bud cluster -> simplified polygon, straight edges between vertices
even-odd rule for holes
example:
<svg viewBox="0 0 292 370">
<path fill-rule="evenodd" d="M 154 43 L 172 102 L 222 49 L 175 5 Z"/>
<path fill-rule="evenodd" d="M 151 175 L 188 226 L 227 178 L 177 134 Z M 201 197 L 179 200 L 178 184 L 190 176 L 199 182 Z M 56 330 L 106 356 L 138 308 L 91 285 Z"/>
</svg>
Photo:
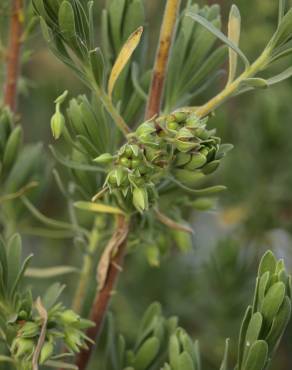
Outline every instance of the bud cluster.
<svg viewBox="0 0 292 370">
<path fill-rule="evenodd" d="M 92 325 L 90 321 L 83 319 L 73 311 L 64 309 L 60 304 L 56 304 L 48 313 L 48 321 L 46 331 L 46 337 L 40 353 L 39 361 L 40 365 L 45 363 L 56 356 L 57 343 L 61 341 L 63 342 L 67 350 L 71 353 L 78 353 L 83 348 L 87 348 L 86 342 L 90 339 L 84 334 L 84 330 Z M 11 345 L 11 351 L 13 358 L 19 361 L 26 362 L 31 361 L 37 345 L 42 329 L 42 321 L 40 316 L 36 315 L 30 317 L 30 319 L 26 321 L 19 321 L 14 324 L 19 326 L 16 336 Z"/>
<path fill-rule="evenodd" d="M 111 166 L 106 179 L 105 185 L 115 197 L 119 205 L 124 209 L 129 210 L 129 205 L 133 204 L 135 209 L 141 212 L 147 210 L 157 200 L 157 185 L 163 180 L 173 178 L 184 186 L 193 187 L 207 175 L 215 171 L 219 167 L 220 159 L 225 155 L 224 146 L 220 146 L 221 139 L 215 136 L 215 130 L 208 130 L 206 126 L 207 118 L 199 119 L 194 113 L 178 112 L 169 115 L 152 119 L 141 124 L 136 131 L 128 136 L 128 142 L 120 148 L 116 155 L 104 154 L 95 159 L 96 162 L 106 164 Z"/>
</svg>

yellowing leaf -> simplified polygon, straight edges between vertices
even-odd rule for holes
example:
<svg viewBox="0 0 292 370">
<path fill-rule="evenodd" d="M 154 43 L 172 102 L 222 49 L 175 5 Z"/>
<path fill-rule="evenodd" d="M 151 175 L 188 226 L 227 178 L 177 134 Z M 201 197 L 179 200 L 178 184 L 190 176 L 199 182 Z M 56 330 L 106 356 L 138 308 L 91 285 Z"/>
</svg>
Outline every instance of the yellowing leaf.
<svg viewBox="0 0 292 370">
<path fill-rule="evenodd" d="M 124 213 L 122 210 L 116 207 L 105 205 L 107 204 L 89 202 L 81 201 L 77 202 L 75 202 L 74 205 L 76 208 L 86 210 L 88 211 L 101 213 L 118 214 L 123 215 Z"/>
<path fill-rule="evenodd" d="M 228 38 L 238 47 L 240 36 L 241 22 L 241 18 L 239 10 L 236 5 L 232 5 L 229 16 L 228 29 Z M 237 65 L 238 55 L 235 51 L 230 48 L 229 49 L 229 71 L 228 84 L 232 82 L 234 80 L 236 72 Z"/>
<path fill-rule="evenodd" d="M 108 93 L 111 98 L 112 94 L 116 82 L 121 73 L 138 45 L 140 41 L 142 35 L 143 29 L 143 27 L 139 27 L 138 29 L 131 34 L 122 48 L 119 54 L 113 67 L 109 78 L 108 85 Z"/>
</svg>

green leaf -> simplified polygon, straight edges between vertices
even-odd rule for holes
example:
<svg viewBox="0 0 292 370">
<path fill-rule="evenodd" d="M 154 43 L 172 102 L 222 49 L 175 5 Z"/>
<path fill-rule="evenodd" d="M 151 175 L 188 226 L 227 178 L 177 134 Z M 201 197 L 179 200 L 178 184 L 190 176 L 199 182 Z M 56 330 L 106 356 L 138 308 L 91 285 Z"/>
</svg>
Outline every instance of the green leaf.
<svg viewBox="0 0 292 370">
<path fill-rule="evenodd" d="M 274 348 L 277 344 L 281 338 L 291 317 L 291 303 L 290 299 L 286 296 L 282 305 L 277 315 L 274 319 L 272 323 L 271 329 L 266 337 L 266 340 L 269 346 L 270 350 Z"/>
<path fill-rule="evenodd" d="M 179 355 L 178 360 L 178 365 L 177 370 L 195 370 L 193 362 L 191 357 L 188 353 L 184 351 L 184 352 Z"/>
<path fill-rule="evenodd" d="M 169 343 L 168 354 L 169 352 L 169 361 L 172 369 L 178 369 L 179 364 L 180 346 L 178 339 L 176 335 L 172 335 L 170 338 Z"/>
<path fill-rule="evenodd" d="M 63 291 L 65 287 L 65 285 L 62 285 L 58 283 L 55 283 L 49 287 L 43 296 L 42 301 L 42 302 L 44 306 L 47 310 L 51 309 L 55 304 Z"/>
<path fill-rule="evenodd" d="M 269 324 L 271 324 L 274 318 L 278 312 L 283 302 L 284 301 L 286 288 L 284 283 L 282 282 L 277 282 L 269 289 L 266 295 L 263 300 L 262 305 L 261 311 L 265 320 Z"/>
<path fill-rule="evenodd" d="M 223 42 L 241 57 L 245 65 L 245 68 L 249 67 L 250 64 L 247 58 L 239 48 L 218 29 L 214 27 L 212 23 L 208 22 L 206 19 L 195 13 L 189 12 L 185 14 L 190 17 L 194 20 L 201 24 L 204 27 L 209 30 L 209 31 Z"/>
<path fill-rule="evenodd" d="M 266 49 L 270 50 L 270 51 L 275 49 L 275 48 L 279 47 L 285 43 L 291 36 L 292 30 L 292 9 L 290 9 L 282 19 L 277 29 L 277 30 L 269 42 Z"/>
<path fill-rule="evenodd" d="M 2 274 L 3 285 L 4 283 L 5 289 L 6 287 L 8 276 L 8 268 L 7 253 L 5 244 L 1 236 L 0 237 L 0 262 L 1 270 L 0 279 Z"/>
<path fill-rule="evenodd" d="M 220 370 L 228 370 L 228 360 L 229 348 L 229 344 L 230 340 L 228 339 L 226 339 L 225 345 L 225 349 L 223 358 L 220 368 Z"/>
<path fill-rule="evenodd" d="M 104 60 L 103 55 L 100 48 L 97 48 L 89 52 L 90 63 L 92 72 L 96 82 L 98 86 L 102 87 L 104 83 L 105 73 L 105 64 Z"/>
<path fill-rule="evenodd" d="M 17 126 L 12 132 L 9 137 L 7 142 L 6 145 L 3 158 L 3 164 L 2 162 L 3 167 L 2 171 L 9 171 L 14 163 L 19 152 L 20 147 L 22 140 L 22 130 L 21 126 Z"/>
<path fill-rule="evenodd" d="M 78 272 L 78 268 L 71 266 L 54 266 L 56 267 L 42 268 L 28 268 L 26 271 L 25 276 L 32 278 L 41 278 L 45 279 L 60 276 Z"/>
<path fill-rule="evenodd" d="M 278 20 L 278 25 L 280 24 L 283 18 L 285 13 L 286 1 L 287 0 L 279 0 L 279 5 Z"/>
<path fill-rule="evenodd" d="M 259 282 L 258 295 L 258 299 L 257 306 L 260 307 L 262 306 L 262 303 L 265 295 L 267 291 L 268 286 L 270 279 L 270 273 L 271 272 L 267 271 L 260 277 Z"/>
<path fill-rule="evenodd" d="M 251 345 L 259 339 L 262 328 L 263 322 L 263 317 L 261 313 L 259 312 L 254 313 L 251 318 L 248 326 L 246 331 L 245 342 L 245 349 L 244 360 L 242 361 L 245 361 Z"/>
<path fill-rule="evenodd" d="M 156 337 L 153 337 L 146 340 L 139 349 L 136 355 L 134 362 L 134 366 L 135 370 L 146 370 L 149 366 L 154 360 L 158 354 L 160 346 L 160 342 L 159 341 Z"/>
<path fill-rule="evenodd" d="M 109 16 L 111 33 L 113 44 L 115 51 L 116 55 L 117 54 L 120 48 L 120 46 L 123 40 L 122 40 L 121 36 L 121 31 L 123 23 L 123 17 L 125 13 L 127 1 L 125 0 L 112 0 L 110 3 L 108 10 Z"/>
<path fill-rule="evenodd" d="M 73 8 L 69 1 L 65 0 L 61 4 L 59 11 L 58 18 L 61 34 L 65 40 L 79 56 L 82 56 L 82 53 L 80 51 L 80 43 L 78 42 L 77 35 L 75 19 L 75 16 Z"/>
<path fill-rule="evenodd" d="M 241 369 L 243 358 L 245 346 L 245 342 L 246 334 L 249 324 L 250 320 L 252 316 L 252 307 L 250 306 L 248 306 L 243 319 L 240 330 L 238 348 L 238 368 Z"/>
<path fill-rule="evenodd" d="M 260 78 L 249 78 L 242 81 L 242 85 L 244 85 L 253 88 L 259 88 L 263 89 L 268 87 L 269 85 L 268 81 L 264 79 Z"/>
<path fill-rule="evenodd" d="M 119 208 L 100 203 L 87 202 L 83 201 L 78 201 L 80 202 L 75 202 L 74 205 L 76 208 L 84 210 L 93 212 L 102 213 L 115 214 L 124 215 L 124 212 L 120 209 Z"/>
<path fill-rule="evenodd" d="M 55 159 L 60 163 L 66 167 L 77 170 L 93 172 L 105 172 L 104 168 L 99 167 L 81 163 L 78 163 L 69 159 L 65 158 L 62 154 L 53 147 L 52 146 L 48 146 L 51 151 Z"/>
<path fill-rule="evenodd" d="M 17 278 L 19 272 L 21 260 L 21 254 L 22 250 L 21 239 L 19 234 L 14 234 L 10 239 L 8 243 L 7 257 L 8 263 L 8 287 L 9 291 L 11 290 Z"/>
<path fill-rule="evenodd" d="M 247 359 L 242 369 L 245 370 L 263 370 L 265 367 L 268 357 L 268 346 L 266 342 L 262 340 L 261 340 L 254 342 L 250 349 Z"/>
<path fill-rule="evenodd" d="M 10 298 L 13 298 L 19 285 L 20 284 L 26 270 L 28 266 L 31 259 L 32 259 L 33 255 L 31 254 L 25 259 L 21 267 L 15 280 L 9 295 L 10 295 Z"/>
<path fill-rule="evenodd" d="M 273 77 L 268 79 L 267 82 L 269 86 L 279 83 L 291 77 L 292 75 L 292 67 L 290 67 L 286 69 L 286 70 L 279 74 Z"/>
<path fill-rule="evenodd" d="M 268 250 L 264 255 L 261 260 L 259 266 L 258 272 L 258 276 L 261 277 L 266 271 L 270 272 L 271 276 L 275 271 L 277 262 L 275 257 L 272 251 Z"/>
<path fill-rule="evenodd" d="M 67 363 L 61 361 L 57 361 L 51 360 L 46 362 L 46 366 L 54 368 L 64 369 L 73 370 L 78 370 L 78 367 L 75 365 Z"/>
<path fill-rule="evenodd" d="M 236 5 L 232 4 L 229 15 L 228 30 L 228 39 L 230 40 L 237 46 L 239 45 L 241 26 L 241 19 L 240 12 Z M 234 49 L 229 48 L 229 71 L 228 80 L 227 84 L 230 84 L 234 79 L 236 75 L 238 54 L 232 50 Z"/>
</svg>

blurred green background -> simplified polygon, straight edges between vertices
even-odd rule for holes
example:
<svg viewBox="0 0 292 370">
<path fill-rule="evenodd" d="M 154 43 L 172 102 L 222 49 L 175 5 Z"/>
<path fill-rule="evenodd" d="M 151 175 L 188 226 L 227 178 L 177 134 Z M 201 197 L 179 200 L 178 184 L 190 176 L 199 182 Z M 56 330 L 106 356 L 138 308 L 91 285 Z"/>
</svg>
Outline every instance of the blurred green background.
<svg viewBox="0 0 292 370">
<path fill-rule="evenodd" d="M 236 98 L 218 110 L 211 123 L 223 138 L 223 142 L 232 142 L 235 147 L 218 172 L 218 181 L 228 187 L 228 191 L 221 195 L 216 210 L 205 213 L 197 213 L 192 217 L 195 233 L 193 251 L 185 256 L 175 250 L 162 261 L 160 268 L 151 268 L 138 248 L 127 258 L 125 270 L 121 279 L 118 291 L 113 300 L 112 309 L 116 315 L 118 326 L 131 340 L 142 312 L 154 300 L 161 301 L 166 315 L 178 315 L 181 323 L 194 338 L 200 338 L 205 369 L 210 370 L 218 368 L 226 336 L 232 339 L 232 351 L 234 358 L 240 321 L 251 296 L 259 257 L 268 248 L 274 250 L 278 257 L 283 257 L 292 272 L 292 133 L 291 116 L 292 79 L 266 91 L 258 91 Z M 62 197 L 54 183 L 50 170 L 53 161 L 47 147 L 52 140 L 49 123 L 54 107 L 53 100 L 67 88 L 71 97 L 85 91 L 78 79 L 49 52 L 38 29 L 29 41 L 30 55 L 23 55 L 26 60 L 23 70 L 19 110 L 27 142 L 43 141 L 47 152 L 48 168 L 47 189 L 38 205 L 44 213 L 59 219 L 66 219 L 66 210 Z M 242 34 L 241 47 L 251 59 L 263 48 L 274 31 L 277 20 L 278 1 L 272 0 L 255 1 L 251 0 L 220 0 L 225 30 L 229 9 L 233 1 L 240 8 L 242 16 Z M 38 267 L 50 266 L 55 263 L 62 264 L 79 265 L 81 256 L 70 239 L 58 240 L 25 236 L 26 249 L 35 253 L 34 265 Z M 145 0 L 152 53 L 148 58 L 153 58 L 164 1 Z M 271 369 L 289 370 L 292 363 L 292 323 L 288 329 Z M 76 278 L 71 276 L 61 280 L 68 285 L 65 299 L 68 303 L 76 285 Z M 41 292 L 47 282 L 31 280 L 37 292 Z M 98 8 L 102 7 L 103 1 L 97 0 Z"/>
</svg>

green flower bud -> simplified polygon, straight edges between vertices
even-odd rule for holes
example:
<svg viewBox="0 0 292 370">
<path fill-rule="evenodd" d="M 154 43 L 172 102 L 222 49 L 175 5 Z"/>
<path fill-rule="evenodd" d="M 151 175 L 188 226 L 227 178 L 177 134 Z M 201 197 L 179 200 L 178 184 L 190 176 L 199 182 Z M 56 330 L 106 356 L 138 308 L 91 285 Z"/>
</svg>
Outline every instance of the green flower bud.
<svg viewBox="0 0 292 370">
<path fill-rule="evenodd" d="M 19 331 L 19 336 L 20 336 L 24 338 L 30 338 L 34 337 L 39 334 L 40 330 L 40 329 L 39 325 L 34 322 L 26 322 Z"/>
<path fill-rule="evenodd" d="M 175 159 L 175 163 L 174 161 L 175 166 L 179 167 L 185 165 L 190 161 L 192 157 L 191 154 L 179 152 L 176 156 Z"/>
<path fill-rule="evenodd" d="M 113 169 L 109 174 L 108 176 L 108 180 L 109 184 L 113 185 L 117 185 L 117 182 L 116 173 Z"/>
<path fill-rule="evenodd" d="M 184 112 L 176 112 L 174 113 L 173 114 L 173 115 L 177 123 L 178 122 L 180 123 L 186 120 L 188 116 L 188 113 Z"/>
<path fill-rule="evenodd" d="M 34 351 L 35 346 L 35 342 L 31 339 L 17 337 L 13 342 L 11 349 L 12 352 L 17 359 L 26 358 L 32 355 Z"/>
<path fill-rule="evenodd" d="M 193 153 L 191 158 L 190 162 L 189 162 L 183 167 L 186 169 L 190 170 L 194 170 L 201 167 L 207 162 L 207 158 L 199 152 L 195 153 Z"/>
<path fill-rule="evenodd" d="M 188 186 L 192 187 L 198 185 L 203 178 L 204 180 L 205 175 L 200 171 L 191 171 L 183 169 L 178 169 L 174 171 L 173 171 L 175 178 L 179 181 Z"/>
<path fill-rule="evenodd" d="M 167 128 L 170 130 L 177 130 L 179 128 L 179 124 L 177 122 L 173 121 L 172 122 L 168 122 L 167 124 Z"/>
<path fill-rule="evenodd" d="M 61 135 L 65 124 L 65 119 L 63 115 L 60 111 L 56 111 L 54 115 L 52 116 L 51 121 L 51 130 L 54 138 L 56 139 L 60 138 Z"/>
<path fill-rule="evenodd" d="M 54 350 L 54 345 L 50 342 L 45 342 L 43 346 L 40 354 L 39 363 L 42 364 L 43 364 L 52 357 Z"/>
<path fill-rule="evenodd" d="M 125 145 L 127 146 L 124 146 L 123 154 L 128 158 L 132 156 L 133 152 L 131 147 L 129 145 Z"/>
<path fill-rule="evenodd" d="M 79 349 L 83 344 L 81 333 L 80 331 L 73 328 L 67 328 L 65 332 L 65 336 L 64 340 L 69 349 L 76 353 L 80 352 L 79 351 Z"/>
<path fill-rule="evenodd" d="M 131 168 L 131 160 L 125 157 L 122 157 L 120 160 L 121 165 L 122 165 L 128 168 Z"/>
<path fill-rule="evenodd" d="M 192 115 L 188 118 L 187 118 L 185 123 L 186 127 L 193 127 L 191 128 L 199 127 L 200 123 L 200 120 L 197 116 L 193 115 Z"/>
<path fill-rule="evenodd" d="M 138 159 L 133 159 L 131 163 L 131 167 L 134 169 L 138 168 L 141 164 L 141 161 Z"/>
<path fill-rule="evenodd" d="M 114 158 L 114 156 L 113 156 L 109 153 L 105 153 L 101 155 L 94 159 L 94 162 L 101 164 L 107 164 L 112 162 Z"/>
<path fill-rule="evenodd" d="M 175 143 L 176 148 L 181 152 L 188 152 L 193 149 L 194 149 L 200 145 L 199 143 L 188 141 L 175 140 L 174 145 Z"/>
<path fill-rule="evenodd" d="M 80 318 L 81 317 L 72 310 L 68 309 L 61 313 L 60 312 L 59 318 L 62 323 L 68 325 L 73 324 L 79 322 Z"/>
<path fill-rule="evenodd" d="M 142 188 L 135 188 L 133 191 L 133 203 L 135 207 L 138 211 L 142 213 L 144 210 L 148 208 L 148 195 L 146 189 Z"/>
<path fill-rule="evenodd" d="M 155 127 L 154 122 L 150 121 L 146 121 L 148 122 L 145 122 L 140 125 L 139 126 L 136 131 L 136 134 L 138 137 L 150 135 L 155 132 L 156 132 L 156 128 Z"/>
<path fill-rule="evenodd" d="M 217 170 L 218 166 L 219 168 L 220 162 L 219 160 L 215 160 L 209 163 L 205 166 L 202 169 L 203 173 L 207 175 L 208 174 L 210 174 Z"/>
<path fill-rule="evenodd" d="M 200 129 L 197 129 L 195 133 L 196 133 L 196 136 L 203 140 L 205 140 L 209 139 L 210 135 L 210 132 L 203 128 L 198 128 Z"/>
</svg>

